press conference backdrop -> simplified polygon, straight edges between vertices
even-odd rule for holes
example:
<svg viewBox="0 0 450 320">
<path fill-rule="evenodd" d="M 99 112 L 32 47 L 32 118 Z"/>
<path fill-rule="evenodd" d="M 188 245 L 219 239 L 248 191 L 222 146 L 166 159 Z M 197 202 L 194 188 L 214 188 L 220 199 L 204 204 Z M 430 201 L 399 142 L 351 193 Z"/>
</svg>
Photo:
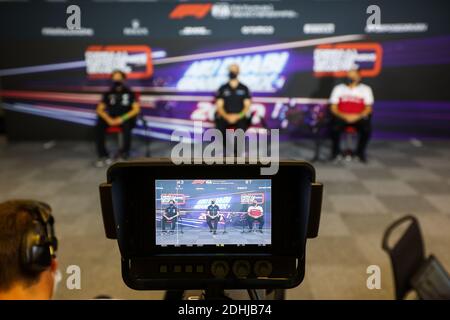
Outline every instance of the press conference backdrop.
<svg viewBox="0 0 450 320">
<path fill-rule="evenodd" d="M 140 120 L 133 133 L 168 141 L 174 128 L 192 132 L 195 120 L 203 121 L 204 129 L 213 126 L 215 90 L 227 80 L 227 67 L 232 61 L 241 64 L 241 79 L 253 92 L 252 127 L 281 128 L 281 139 L 297 139 L 310 136 L 310 128 L 322 114 L 333 86 L 342 81 L 346 70 L 357 67 L 373 90 L 375 97 L 373 124 L 375 136 L 382 139 L 429 138 L 450 138 L 450 30 L 448 1 L 379 1 L 373 2 L 357 0 L 311 1 L 263 1 L 215 2 L 135 1 L 123 2 L 107 1 L 57 2 L 37 1 L 0 3 L 0 73 L 2 106 L 6 115 L 6 128 L 9 139 L 88 139 L 95 123 L 95 108 L 102 93 L 108 89 L 108 74 L 116 68 L 128 73 L 129 84 L 138 93 L 147 127 Z"/>
</svg>

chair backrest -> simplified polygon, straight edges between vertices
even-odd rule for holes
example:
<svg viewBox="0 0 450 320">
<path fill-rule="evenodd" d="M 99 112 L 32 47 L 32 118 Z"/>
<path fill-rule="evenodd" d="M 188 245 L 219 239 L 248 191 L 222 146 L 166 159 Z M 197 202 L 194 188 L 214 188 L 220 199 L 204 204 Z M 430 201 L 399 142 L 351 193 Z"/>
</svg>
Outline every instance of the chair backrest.
<svg viewBox="0 0 450 320">
<path fill-rule="evenodd" d="M 397 300 L 403 299 L 408 292 L 412 289 L 411 284 L 411 279 L 425 261 L 425 253 L 423 240 L 418 221 L 414 216 L 408 215 L 397 220 L 387 228 L 383 237 L 382 247 L 388 254 L 390 258 L 392 266 L 395 286 L 395 296 Z M 410 224 L 396 243 L 391 247 L 389 246 L 389 242 L 392 232 L 401 225 L 410 221 Z"/>
</svg>

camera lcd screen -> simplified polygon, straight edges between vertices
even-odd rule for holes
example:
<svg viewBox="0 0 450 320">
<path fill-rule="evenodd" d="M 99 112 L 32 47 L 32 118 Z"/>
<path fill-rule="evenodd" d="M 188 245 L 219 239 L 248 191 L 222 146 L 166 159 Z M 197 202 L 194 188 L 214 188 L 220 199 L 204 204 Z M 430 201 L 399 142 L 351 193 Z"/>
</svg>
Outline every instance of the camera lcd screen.
<svg viewBox="0 0 450 320">
<path fill-rule="evenodd" d="M 266 179 L 219 179 L 194 180 L 155 180 L 156 236 L 156 246 L 245 246 L 249 245 L 264 246 L 271 245 L 271 179 Z"/>
</svg>

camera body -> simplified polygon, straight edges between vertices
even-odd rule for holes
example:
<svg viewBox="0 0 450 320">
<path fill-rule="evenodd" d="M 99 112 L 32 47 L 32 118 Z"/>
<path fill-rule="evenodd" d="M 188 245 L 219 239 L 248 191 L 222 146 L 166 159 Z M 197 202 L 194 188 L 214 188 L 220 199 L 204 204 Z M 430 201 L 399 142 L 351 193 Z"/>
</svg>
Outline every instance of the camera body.
<svg viewBox="0 0 450 320">
<path fill-rule="evenodd" d="M 322 185 L 315 182 L 315 170 L 310 164 L 300 161 L 280 161 L 278 173 L 272 176 L 260 176 L 261 164 L 191 164 L 173 165 L 168 158 L 116 163 L 107 170 L 107 182 L 100 185 L 100 194 L 106 238 L 117 239 L 121 255 L 122 275 L 125 283 L 131 288 L 139 290 L 202 289 L 216 287 L 227 289 L 250 289 L 291 288 L 300 284 L 304 276 L 306 239 L 316 237 L 318 232 L 322 194 Z"/>
</svg>

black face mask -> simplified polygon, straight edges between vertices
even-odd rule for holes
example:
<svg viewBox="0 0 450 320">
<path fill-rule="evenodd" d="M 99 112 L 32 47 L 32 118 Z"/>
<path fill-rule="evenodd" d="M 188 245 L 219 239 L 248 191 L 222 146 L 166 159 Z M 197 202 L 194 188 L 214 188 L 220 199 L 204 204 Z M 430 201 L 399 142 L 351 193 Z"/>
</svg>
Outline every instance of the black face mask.
<svg viewBox="0 0 450 320">
<path fill-rule="evenodd" d="M 354 84 L 358 84 L 359 82 L 358 80 L 354 80 L 350 78 L 346 78 L 345 81 L 346 84 L 349 85 Z"/>
<path fill-rule="evenodd" d="M 113 81 L 113 87 L 114 89 L 118 89 L 123 87 L 123 82 L 121 81 Z"/>
<path fill-rule="evenodd" d="M 232 79 L 236 79 L 238 75 L 236 74 L 238 73 L 233 72 L 229 72 L 229 78 Z"/>
</svg>

